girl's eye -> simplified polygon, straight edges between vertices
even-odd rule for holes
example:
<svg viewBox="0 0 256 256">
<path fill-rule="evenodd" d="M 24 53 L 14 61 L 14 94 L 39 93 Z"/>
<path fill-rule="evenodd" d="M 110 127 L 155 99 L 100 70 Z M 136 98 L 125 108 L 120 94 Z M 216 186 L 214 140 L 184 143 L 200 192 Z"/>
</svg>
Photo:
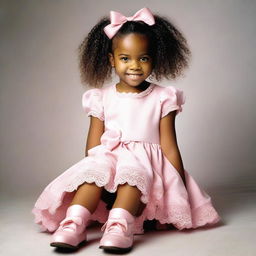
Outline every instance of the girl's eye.
<svg viewBox="0 0 256 256">
<path fill-rule="evenodd" d="M 150 59 L 147 57 L 142 57 L 141 60 L 142 62 L 146 62 Z"/>
<path fill-rule="evenodd" d="M 126 61 L 124 62 L 128 61 L 128 57 L 122 57 L 120 58 L 122 61 Z"/>
</svg>

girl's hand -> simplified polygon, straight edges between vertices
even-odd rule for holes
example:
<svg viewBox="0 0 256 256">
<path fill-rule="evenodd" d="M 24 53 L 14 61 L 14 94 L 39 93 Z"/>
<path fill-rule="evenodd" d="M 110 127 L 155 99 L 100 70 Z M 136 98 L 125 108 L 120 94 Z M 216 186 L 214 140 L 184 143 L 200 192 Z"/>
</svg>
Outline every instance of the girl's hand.
<svg viewBox="0 0 256 256">
<path fill-rule="evenodd" d="M 175 124 L 176 110 L 171 112 L 160 120 L 160 144 L 163 152 L 166 157 L 176 169 L 179 173 L 182 179 L 185 186 L 186 188 L 186 183 L 184 169 L 182 160 L 179 149 L 177 143 L 176 133 L 175 128 Z"/>
</svg>

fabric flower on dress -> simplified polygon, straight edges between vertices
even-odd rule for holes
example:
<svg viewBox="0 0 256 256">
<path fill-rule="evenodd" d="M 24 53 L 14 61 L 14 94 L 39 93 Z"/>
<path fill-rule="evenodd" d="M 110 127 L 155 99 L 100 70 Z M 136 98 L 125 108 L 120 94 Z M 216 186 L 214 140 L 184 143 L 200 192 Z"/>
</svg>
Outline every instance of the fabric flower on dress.
<svg viewBox="0 0 256 256">
<path fill-rule="evenodd" d="M 121 140 L 122 135 L 121 130 L 113 129 L 114 130 L 109 130 L 105 131 L 101 137 L 100 142 L 101 140 L 101 144 L 105 146 L 105 147 L 111 151 L 116 147 L 118 146 Z"/>
</svg>

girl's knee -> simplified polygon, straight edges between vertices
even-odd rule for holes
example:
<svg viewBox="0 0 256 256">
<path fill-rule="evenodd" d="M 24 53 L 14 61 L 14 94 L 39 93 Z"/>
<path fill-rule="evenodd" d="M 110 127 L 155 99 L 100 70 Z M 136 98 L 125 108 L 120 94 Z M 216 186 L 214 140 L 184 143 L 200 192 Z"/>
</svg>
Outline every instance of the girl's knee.
<svg viewBox="0 0 256 256">
<path fill-rule="evenodd" d="M 123 184 L 118 185 L 117 190 L 118 193 L 123 191 L 139 194 L 141 194 L 141 191 L 136 187 L 138 186 L 132 186 L 127 183 Z"/>
</svg>

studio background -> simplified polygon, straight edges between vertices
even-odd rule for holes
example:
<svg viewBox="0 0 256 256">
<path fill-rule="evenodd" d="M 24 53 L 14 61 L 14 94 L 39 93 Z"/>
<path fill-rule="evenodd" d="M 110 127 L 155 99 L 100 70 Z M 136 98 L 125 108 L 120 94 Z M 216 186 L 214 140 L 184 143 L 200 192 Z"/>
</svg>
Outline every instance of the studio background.
<svg viewBox="0 0 256 256">
<path fill-rule="evenodd" d="M 218 199 L 227 191 L 255 191 L 256 184 L 255 109 L 256 32 L 255 25 L 256 1 L 241 1 L 234 0 L 194 1 L 185 0 L 177 1 L 81 1 L 56 0 L 34 1 L 2 1 L 0 3 L 0 27 L 1 31 L 0 50 L 0 134 L 1 138 L 0 173 L 0 194 L 3 205 L 7 205 L 11 202 L 29 199 L 26 210 L 30 211 L 35 201 L 46 185 L 72 165 L 82 159 L 84 155 L 89 119 L 83 110 L 81 102 L 83 92 L 90 88 L 81 84 L 78 66 L 78 47 L 86 35 L 101 17 L 109 14 L 110 9 L 118 11 L 129 17 L 142 7 L 148 7 L 155 13 L 169 18 L 181 30 L 188 42 L 192 55 L 189 69 L 184 72 L 185 76 L 173 81 L 164 80 L 156 83 L 165 86 L 172 85 L 185 91 L 186 101 L 182 113 L 176 117 L 177 138 L 185 169 L 195 178 L 199 185 L 213 196 L 213 200 L 221 209 L 222 205 Z M 117 81 L 114 77 L 105 87 Z M 32 214 L 29 221 L 33 222 Z"/>
</svg>

